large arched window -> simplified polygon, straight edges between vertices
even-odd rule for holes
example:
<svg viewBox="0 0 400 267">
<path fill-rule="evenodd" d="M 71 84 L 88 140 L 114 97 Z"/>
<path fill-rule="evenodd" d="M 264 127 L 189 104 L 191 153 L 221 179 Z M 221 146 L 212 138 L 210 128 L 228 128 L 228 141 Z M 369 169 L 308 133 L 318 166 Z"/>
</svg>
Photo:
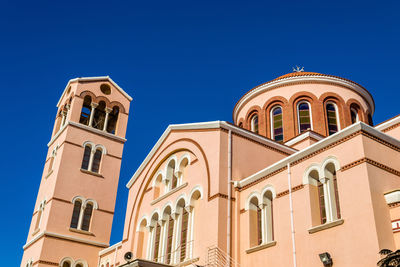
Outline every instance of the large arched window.
<svg viewBox="0 0 400 267">
<path fill-rule="evenodd" d="M 326 115 L 328 130 L 328 134 L 331 135 L 339 131 L 340 129 L 340 127 L 338 117 L 338 110 L 336 104 L 332 102 L 328 102 L 326 105 Z"/>
<path fill-rule="evenodd" d="M 299 133 L 302 133 L 308 130 L 312 130 L 312 123 L 311 112 L 311 108 L 309 103 L 305 101 L 298 102 L 297 109 L 298 125 Z"/>
<path fill-rule="evenodd" d="M 79 218 L 80 216 L 82 203 L 81 200 L 77 199 L 74 203 L 74 207 L 72 216 L 71 220 L 70 227 L 71 228 L 77 229 L 78 228 Z"/>
<path fill-rule="evenodd" d="M 85 125 L 89 125 L 89 121 L 91 112 L 91 106 L 92 100 L 90 96 L 85 96 L 82 108 L 79 122 Z"/>
<path fill-rule="evenodd" d="M 323 185 L 319 180 L 319 175 L 318 170 L 311 170 L 308 176 L 310 200 L 312 202 L 310 203 L 312 219 L 312 225 L 318 225 L 323 224 L 327 221 L 326 220 L 325 197 Z"/>
<path fill-rule="evenodd" d="M 106 107 L 106 103 L 104 101 L 100 101 L 94 112 L 93 120 L 92 123 L 92 127 L 97 128 L 95 129 L 103 130 L 106 116 L 106 110 L 105 112 Z"/>
<path fill-rule="evenodd" d="M 259 123 L 258 116 L 259 115 L 255 114 L 251 117 L 250 123 L 251 127 L 251 131 L 252 131 L 258 134 L 259 130 Z"/>
<path fill-rule="evenodd" d="M 282 110 L 281 106 L 276 106 L 271 109 L 270 120 L 271 118 L 271 138 L 276 141 L 280 142 L 283 141 L 283 119 Z"/>
<path fill-rule="evenodd" d="M 87 203 L 85 208 L 84 211 L 82 223 L 81 229 L 85 231 L 89 231 L 90 224 L 93 210 L 93 205 L 91 203 Z"/>
<path fill-rule="evenodd" d="M 111 112 L 109 113 L 108 118 L 107 127 L 106 131 L 110 133 L 115 134 L 116 130 L 117 123 L 118 119 L 119 112 L 119 108 L 118 106 L 114 106 Z"/>
</svg>

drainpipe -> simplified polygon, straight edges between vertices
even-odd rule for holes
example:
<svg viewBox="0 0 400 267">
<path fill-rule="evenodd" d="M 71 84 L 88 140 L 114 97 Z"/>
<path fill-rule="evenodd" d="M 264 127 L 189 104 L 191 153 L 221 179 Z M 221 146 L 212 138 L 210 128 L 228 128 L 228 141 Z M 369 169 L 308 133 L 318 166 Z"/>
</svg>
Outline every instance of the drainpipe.
<svg viewBox="0 0 400 267">
<path fill-rule="evenodd" d="M 229 130 L 228 135 L 228 201 L 227 222 L 227 253 L 228 257 L 227 262 L 227 266 L 230 266 L 231 250 L 231 223 L 232 203 L 232 152 L 232 132 L 233 131 Z"/>
<path fill-rule="evenodd" d="M 292 193 L 291 180 L 291 176 L 290 163 L 287 163 L 288 177 L 289 195 L 290 210 L 291 228 L 292 243 L 293 257 L 293 266 L 296 267 L 297 267 L 296 256 L 295 234 L 294 226 L 293 211 Z"/>
</svg>

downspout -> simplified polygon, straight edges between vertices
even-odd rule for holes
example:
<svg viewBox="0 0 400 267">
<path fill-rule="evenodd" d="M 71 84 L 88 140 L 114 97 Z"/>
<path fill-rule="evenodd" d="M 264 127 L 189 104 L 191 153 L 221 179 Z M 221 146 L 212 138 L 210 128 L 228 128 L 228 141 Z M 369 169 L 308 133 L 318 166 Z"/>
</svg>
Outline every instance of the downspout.
<svg viewBox="0 0 400 267">
<path fill-rule="evenodd" d="M 293 259 L 293 266 L 296 267 L 297 267 L 296 256 L 295 234 L 294 226 L 293 211 L 293 209 L 292 192 L 291 181 L 291 176 L 290 163 L 291 162 L 287 163 L 288 177 L 289 195 L 290 210 L 291 228 L 292 243 Z"/>
<path fill-rule="evenodd" d="M 227 253 L 228 257 L 227 262 L 227 266 L 230 266 L 231 256 L 231 223 L 232 217 L 231 219 L 232 207 L 232 132 L 230 129 L 228 132 L 228 185 L 228 196 L 227 227 Z"/>
<path fill-rule="evenodd" d="M 114 263 L 113 266 L 115 267 L 116 265 L 117 258 L 117 254 L 118 246 L 116 246 L 115 249 L 114 259 Z"/>
</svg>

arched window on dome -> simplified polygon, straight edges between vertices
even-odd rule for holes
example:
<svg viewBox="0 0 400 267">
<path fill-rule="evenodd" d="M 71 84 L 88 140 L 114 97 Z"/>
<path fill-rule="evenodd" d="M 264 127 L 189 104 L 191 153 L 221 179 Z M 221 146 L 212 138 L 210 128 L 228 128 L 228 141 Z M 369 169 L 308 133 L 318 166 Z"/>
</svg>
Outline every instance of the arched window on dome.
<svg viewBox="0 0 400 267">
<path fill-rule="evenodd" d="M 351 120 L 352 124 L 353 124 L 359 121 L 359 110 L 358 106 L 354 105 L 352 105 L 350 109 Z"/>
<path fill-rule="evenodd" d="M 256 133 L 258 134 L 259 129 L 259 125 L 258 116 L 259 115 L 255 114 L 251 117 L 250 123 L 251 127 L 251 131 Z"/>
<path fill-rule="evenodd" d="M 271 109 L 270 119 L 271 117 L 271 135 L 272 139 L 279 142 L 283 141 L 283 117 L 282 110 L 281 106 L 276 106 Z"/>
<path fill-rule="evenodd" d="M 241 128 L 243 128 L 243 123 L 241 121 L 238 126 Z"/>
<path fill-rule="evenodd" d="M 328 102 L 326 105 L 326 115 L 328 130 L 328 135 L 331 135 L 339 131 L 340 130 L 340 126 L 338 118 L 339 118 L 338 114 L 338 110 L 336 104 L 332 102 Z"/>
<path fill-rule="evenodd" d="M 297 104 L 297 109 L 298 125 L 299 133 L 302 133 L 308 130 L 312 130 L 313 129 L 312 124 L 311 112 L 311 108 L 309 103 L 305 101 L 302 101 Z"/>
</svg>

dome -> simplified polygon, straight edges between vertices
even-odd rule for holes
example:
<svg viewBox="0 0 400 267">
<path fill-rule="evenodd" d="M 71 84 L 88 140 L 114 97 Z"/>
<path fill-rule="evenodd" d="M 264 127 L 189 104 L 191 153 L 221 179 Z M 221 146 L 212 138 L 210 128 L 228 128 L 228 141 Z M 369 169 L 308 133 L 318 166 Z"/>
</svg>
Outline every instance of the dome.
<svg viewBox="0 0 400 267">
<path fill-rule="evenodd" d="M 235 124 L 249 130 L 255 130 L 259 134 L 273 139 L 275 135 L 273 132 L 273 123 L 283 125 L 276 132 L 284 132 L 283 142 L 294 137 L 303 132 L 303 128 L 312 130 L 323 136 L 327 136 L 351 124 L 352 120 L 357 116 L 357 120 L 372 124 L 372 119 L 370 118 L 374 112 L 375 105 L 371 94 L 361 85 L 348 79 L 336 76 L 314 72 L 295 71 L 290 73 L 285 74 L 253 88 L 240 98 L 233 110 L 233 120 Z M 304 119 L 299 117 L 298 104 L 304 102 L 308 105 L 310 125 L 305 126 L 299 121 Z M 336 130 L 329 131 L 329 122 L 333 120 L 327 116 L 337 116 L 333 119 L 337 121 Z M 278 122 L 274 122 L 274 116 L 281 118 Z M 332 110 L 336 111 L 336 115 L 332 115 Z M 255 113 L 257 118 L 253 121 Z M 273 109 L 278 106 L 280 109 Z M 303 104 L 300 108 L 305 108 Z"/>
</svg>

